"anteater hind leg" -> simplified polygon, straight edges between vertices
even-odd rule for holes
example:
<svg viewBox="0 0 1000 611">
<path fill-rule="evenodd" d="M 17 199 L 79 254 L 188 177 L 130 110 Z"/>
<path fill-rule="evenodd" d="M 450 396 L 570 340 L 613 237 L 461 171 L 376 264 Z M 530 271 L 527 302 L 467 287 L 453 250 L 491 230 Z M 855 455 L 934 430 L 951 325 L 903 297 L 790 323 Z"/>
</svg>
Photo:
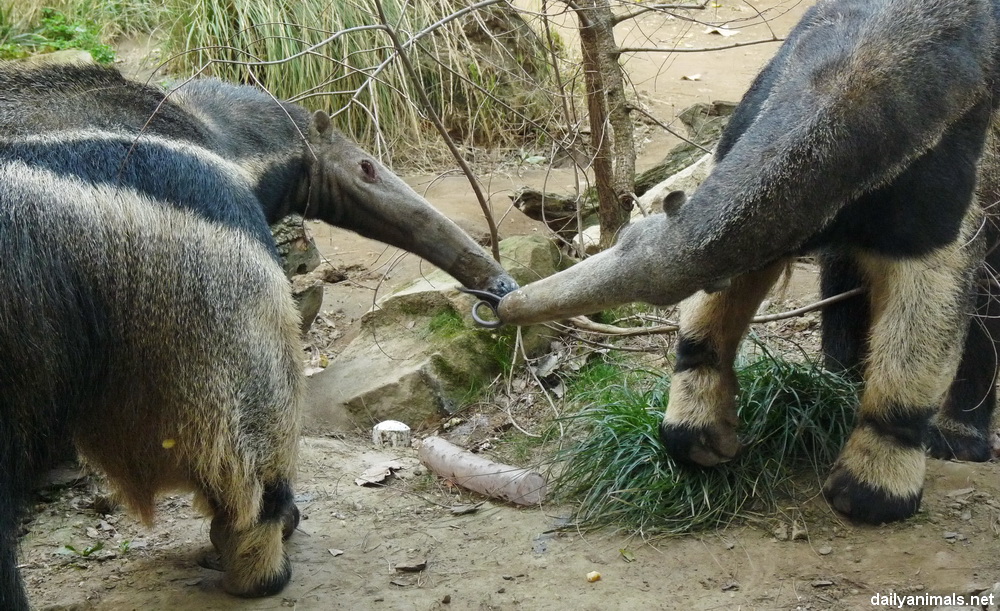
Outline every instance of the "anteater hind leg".
<svg viewBox="0 0 1000 611">
<path fill-rule="evenodd" d="M 699 293 L 681 305 L 681 328 L 675 370 L 672 378 L 669 402 L 660 431 L 660 437 L 669 453 L 678 461 L 709 466 L 734 458 L 741 447 L 737 437 L 738 419 L 736 409 L 737 384 L 733 364 L 738 347 L 757 308 L 787 264 L 780 261 L 763 269 L 736 277 L 726 290 L 711 294 Z"/>
<path fill-rule="evenodd" d="M 997 369 L 1000 364 L 997 341 L 1000 337 L 1000 286 L 997 282 L 997 267 L 1000 263 L 1000 249 L 995 249 L 987 259 L 987 264 L 980 267 L 977 280 L 975 312 L 969 323 L 969 329 L 958 371 L 941 409 L 931 420 L 928 438 L 928 450 L 932 457 L 982 462 L 991 459 L 990 425 L 996 402 Z"/>
<path fill-rule="evenodd" d="M 291 578 L 291 564 L 283 548 L 283 541 L 289 537 L 298 524 L 300 514 L 293 502 L 293 493 L 289 482 L 285 480 L 265 486 L 260 513 L 255 523 L 245 528 L 238 527 L 237 522 L 224 512 L 217 512 L 211 523 L 211 541 L 220 554 L 222 567 L 224 571 L 223 586 L 226 591 L 237 596 L 258 597 L 273 595 L 281 591 Z"/>
<path fill-rule="evenodd" d="M 854 379 L 860 379 L 862 362 L 867 349 L 867 338 L 871 320 L 868 295 L 862 294 L 828 305 L 822 309 L 822 349 L 825 368 L 831 371 L 843 373 Z M 851 255 L 841 252 L 831 252 L 820 255 L 821 280 L 821 298 L 829 298 L 848 291 L 865 286 L 865 281 Z"/>
<path fill-rule="evenodd" d="M 972 223 L 967 220 L 964 234 L 954 243 L 918 259 L 899 260 L 867 254 L 857 254 L 858 265 L 868 280 L 872 325 L 864 374 L 865 382 L 857 422 L 824 487 L 824 494 L 836 509 L 857 520 L 874 524 L 907 518 L 919 508 L 925 472 L 924 441 L 929 418 L 942 401 L 958 365 L 969 308 L 969 288 L 977 250 L 968 240 Z"/>
<path fill-rule="evenodd" d="M 18 474 L 15 473 L 9 454 L 9 440 L 0 439 L 0 609 L 15 611 L 28 611 L 29 607 L 25 592 L 17 568 L 18 530 L 23 496 L 20 483 L 16 481 Z M 8 429 L 0 434 L 12 434 L 14 428 L 0 423 Z"/>
</svg>

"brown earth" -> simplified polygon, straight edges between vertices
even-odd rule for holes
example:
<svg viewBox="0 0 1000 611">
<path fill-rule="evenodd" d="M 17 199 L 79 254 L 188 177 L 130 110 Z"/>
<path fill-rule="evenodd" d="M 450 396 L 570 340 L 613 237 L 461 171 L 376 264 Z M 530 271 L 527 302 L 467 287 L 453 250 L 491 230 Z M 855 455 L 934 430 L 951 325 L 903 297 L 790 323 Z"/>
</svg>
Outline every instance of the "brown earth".
<svg viewBox="0 0 1000 611">
<path fill-rule="evenodd" d="M 362 435 L 305 437 L 296 494 L 304 519 L 287 546 L 295 572 L 290 586 L 279 596 L 260 600 L 233 599 L 218 589 L 219 574 L 196 563 L 208 544 L 208 522 L 194 513 L 188 496 L 169 497 L 160 504 L 157 524 L 148 529 L 118 509 L 102 515 L 93 509 L 98 492 L 87 482 L 46 492 L 23 540 L 22 573 L 38 609 L 508 609 L 867 609 L 876 593 L 971 595 L 1000 581 L 1000 465 L 931 461 L 921 512 L 903 524 L 879 527 L 855 526 L 835 515 L 820 497 L 790 499 L 780 510 L 746 524 L 699 535 L 647 541 L 611 532 L 553 532 L 570 512 L 566 506 L 519 508 L 488 501 L 473 513 L 454 516 L 450 508 L 484 500 L 432 476 L 417 464 L 414 450 L 377 450 Z M 778 45 L 771 43 L 706 54 L 652 54 L 632 56 L 626 65 L 638 95 L 650 112 L 666 122 L 693 102 L 738 98 Z M 357 331 L 357 318 L 380 296 L 430 268 L 414 257 L 320 224 L 309 224 L 323 253 L 334 267 L 351 267 L 347 280 L 327 287 L 318 352 L 335 355 Z M 570 191 L 575 180 L 569 171 L 520 168 L 484 177 L 503 236 L 544 230 L 509 207 L 508 192 L 524 184 L 556 191 Z M 770 37 L 768 28 L 732 24 L 741 34 L 727 38 L 703 33 L 705 25 L 649 15 L 628 29 L 625 45 L 715 46 Z M 470 228 L 486 229 L 465 179 L 450 174 L 444 177 L 412 177 L 410 182 L 444 212 Z M 707 21 L 754 17 L 757 11 L 770 11 L 770 27 L 781 37 L 811 2 L 721 0 L 698 15 Z M 815 298 L 815 270 L 800 268 L 787 292 L 772 298 L 772 309 L 800 305 Z M 644 137 L 640 169 L 658 161 L 677 139 L 650 127 Z M 404 467 L 382 487 L 359 487 L 353 480 L 367 468 L 397 459 Z M 766 325 L 767 332 L 815 343 L 815 317 Z M 521 426 L 535 427 L 549 407 L 540 401 Z M 479 408 L 492 420 L 507 418 L 497 405 Z M 805 529 L 803 536 L 780 541 L 777 534 Z M 423 563 L 424 570 L 403 573 L 396 566 Z M 586 581 L 591 570 L 602 574 L 599 582 Z"/>
</svg>

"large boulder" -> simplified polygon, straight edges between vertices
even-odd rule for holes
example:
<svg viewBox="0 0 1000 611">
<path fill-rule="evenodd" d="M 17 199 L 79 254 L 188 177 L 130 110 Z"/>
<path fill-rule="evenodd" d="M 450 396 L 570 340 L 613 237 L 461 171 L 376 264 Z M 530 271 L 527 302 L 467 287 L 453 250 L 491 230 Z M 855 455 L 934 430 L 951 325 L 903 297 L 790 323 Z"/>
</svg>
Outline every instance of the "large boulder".
<svg viewBox="0 0 1000 611">
<path fill-rule="evenodd" d="M 471 317 L 473 298 L 458 291 L 458 283 L 444 272 L 435 271 L 377 302 L 376 306 L 362 318 L 360 334 L 322 371 L 310 377 L 305 418 L 305 426 L 312 431 L 346 431 L 369 428 L 375 423 L 389 419 L 401 421 L 414 428 L 433 422 L 463 406 L 513 362 L 517 328 L 486 329 L 476 326 Z M 570 264 L 550 240 L 540 236 L 520 236 L 501 241 L 500 250 L 505 267 L 522 284 L 556 272 Z M 522 329 L 520 343 L 530 356 L 546 350 L 550 340 L 543 327 Z"/>
</svg>

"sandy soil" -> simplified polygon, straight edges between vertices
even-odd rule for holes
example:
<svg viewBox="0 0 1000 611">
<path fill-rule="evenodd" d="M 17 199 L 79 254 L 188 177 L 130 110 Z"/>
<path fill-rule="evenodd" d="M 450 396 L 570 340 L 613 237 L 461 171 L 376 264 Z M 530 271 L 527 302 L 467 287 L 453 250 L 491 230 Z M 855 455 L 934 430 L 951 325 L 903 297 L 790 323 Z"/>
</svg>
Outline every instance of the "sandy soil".
<svg viewBox="0 0 1000 611">
<path fill-rule="evenodd" d="M 219 574 L 196 563 L 208 545 L 208 526 L 183 495 L 163 500 L 155 527 L 145 528 L 119 510 L 99 513 L 103 497 L 87 480 L 45 491 L 23 542 L 22 572 L 34 604 L 40 609 L 526 609 L 866 609 L 875 593 L 972 595 L 1000 581 L 1000 465 L 931 461 L 922 509 L 916 518 L 894 526 L 866 527 L 843 522 L 820 498 L 791 498 L 778 512 L 748 524 L 704 534 L 648 542 L 614 533 L 554 532 L 570 511 L 560 506 L 518 508 L 488 501 L 472 514 L 454 515 L 451 508 L 484 500 L 427 474 L 411 450 L 375 451 L 362 436 L 309 437 L 303 440 L 297 502 L 303 513 L 302 524 L 287 546 L 296 572 L 289 587 L 278 597 L 250 601 L 231 598 L 218 589 Z M 737 100 L 777 45 L 765 44 L 709 54 L 637 54 L 626 63 L 633 83 L 648 111 L 665 121 L 695 101 Z M 327 351 L 335 355 L 356 332 L 356 321 L 376 297 L 428 270 L 428 264 L 344 232 L 313 223 L 312 228 L 322 252 L 334 266 L 358 265 L 347 281 L 328 286 L 323 317 L 332 337 Z M 741 34 L 727 38 L 704 33 L 704 25 L 649 16 L 627 30 L 626 45 L 712 46 L 771 37 L 767 28 L 732 24 Z M 565 191 L 574 183 L 571 173 L 533 171 L 497 173 L 485 179 L 503 236 L 543 230 L 509 207 L 508 191 L 525 183 Z M 450 216 L 474 230 L 486 227 L 464 178 L 410 177 L 411 183 Z M 780 37 L 811 3 L 767 0 L 743 3 L 724 0 L 705 11 L 705 19 L 753 17 L 757 10 L 775 10 L 770 26 Z M 359 487 L 353 481 L 364 469 L 393 460 L 405 467 L 382 487 Z M 677 139 L 655 128 L 645 138 L 640 167 L 657 162 Z M 815 292 L 815 275 L 804 269 L 778 304 L 807 302 Z M 805 529 L 800 539 L 779 540 L 775 532 Z M 427 564 L 417 572 L 398 571 L 396 566 Z M 601 572 L 601 579 L 590 584 L 585 577 L 589 571 Z"/>
</svg>

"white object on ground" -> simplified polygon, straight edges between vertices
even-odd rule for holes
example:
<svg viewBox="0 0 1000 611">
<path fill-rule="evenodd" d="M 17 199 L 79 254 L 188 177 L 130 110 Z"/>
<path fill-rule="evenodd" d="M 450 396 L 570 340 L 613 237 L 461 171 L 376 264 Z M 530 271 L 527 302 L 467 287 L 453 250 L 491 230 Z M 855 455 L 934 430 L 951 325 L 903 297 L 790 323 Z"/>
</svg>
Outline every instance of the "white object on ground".
<svg viewBox="0 0 1000 611">
<path fill-rule="evenodd" d="M 373 427 L 372 434 L 372 441 L 375 446 L 380 447 L 410 447 L 411 443 L 410 427 L 401 422 L 393 420 L 388 420 L 379 423 Z"/>
</svg>

